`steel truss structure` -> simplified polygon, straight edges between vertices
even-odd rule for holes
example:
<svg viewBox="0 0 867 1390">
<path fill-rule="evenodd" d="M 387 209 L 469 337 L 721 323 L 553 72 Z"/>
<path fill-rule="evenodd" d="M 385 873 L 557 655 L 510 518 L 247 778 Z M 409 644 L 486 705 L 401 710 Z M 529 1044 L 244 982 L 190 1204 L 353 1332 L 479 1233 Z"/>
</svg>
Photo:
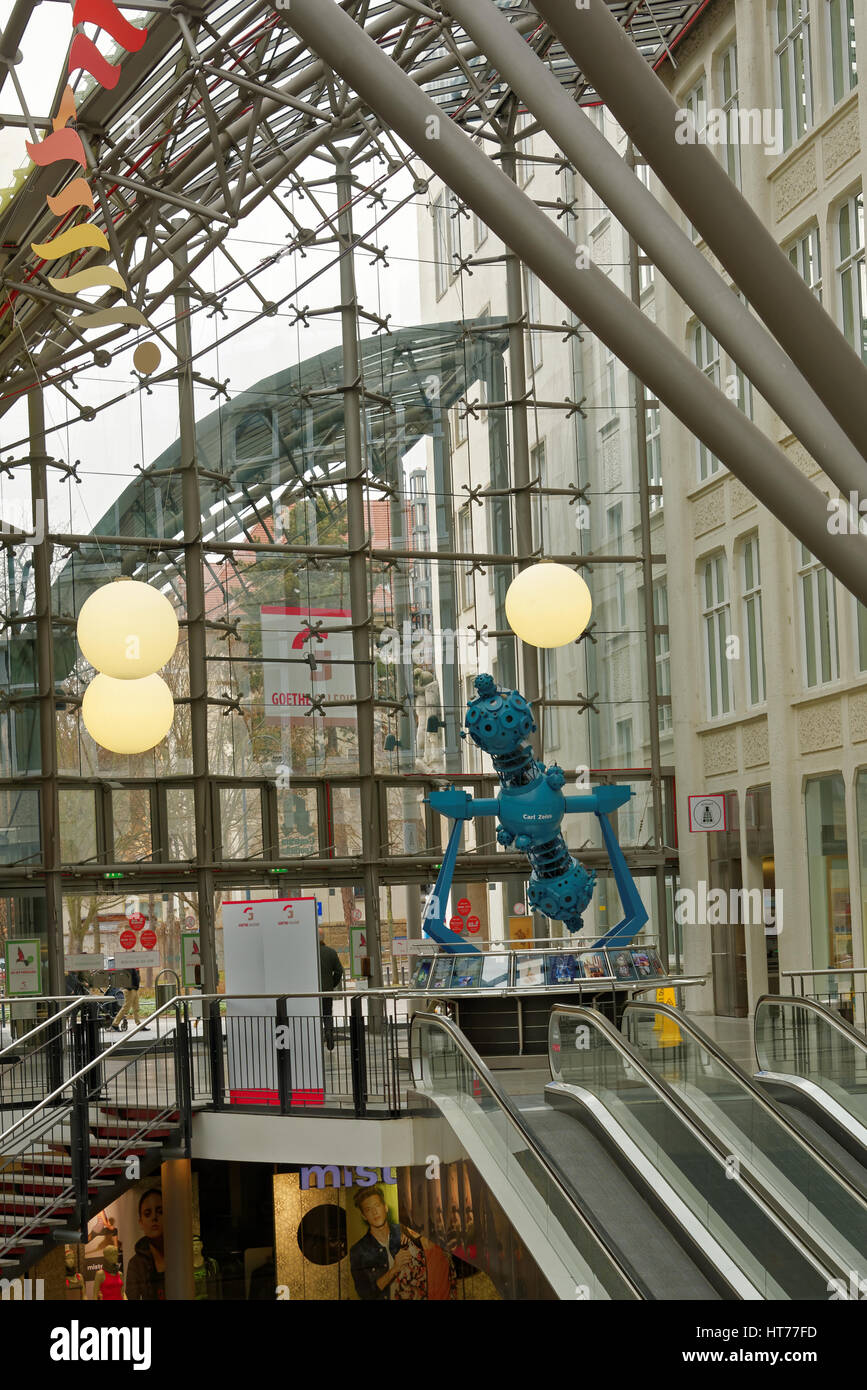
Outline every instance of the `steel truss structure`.
<svg viewBox="0 0 867 1390">
<path fill-rule="evenodd" d="M 381 982 L 377 919 L 380 884 L 430 881 L 439 851 L 383 855 L 389 812 L 375 750 L 383 710 L 396 716 L 413 704 L 412 682 L 399 672 L 389 701 L 375 685 L 373 570 L 390 575 L 397 618 L 407 612 L 405 570 L 424 557 L 445 564 L 440 615 L 455 612 L 453 564 L 494 567 L 498 608 L 511 575 L 538 557 L 532 510 L 537 499 L 581 495 L 546 488 L 531 464 L 525 350 L 528 333 L 591 331 L 857 595 L 867 602 L 867 541 L 857 535 L 828 537 L 817 488 L 646 319 L 639 307 L 638 256 L 654 260 L 841 490 L 863 486 L 867 436 L 860 407 L 867 371 L 702 145 L 675 159 L 668 96 L 652 69 L 676 60 L 677 45 L 706 6 L 701 0 L 533 0 L 406 0 L 393 4 L 321 0 L 146 0 L 118 7 L 149 34 L 143 49 L 125 57 L 112 92 L 78 77 L 76 128 L 84 143 L 97 206 L 91 221 L 105 232 L 134 304 L 155 324 L 164 362 L 153 378 L 132 381 L 135 394 L 176 381 L 180 427 L 178 447 L 145 467 L 90 535 L 53 530 L 32 548 L 32 602 L 6 617 L 13 639 L 33 646 L 34 690 L 6 703 L 38 712 L 40 757 L 7 779 L 39 786 L 41 838 L 38 862 L 0 869 L 10 891 L 24 876 L 45 883 L 51 988 L 63 982 L 62 899 L 71 882 L 95 885 L 114 865 L 109 837 L 99 844 L 99 872 L 63 863 L 59 825 L 58 709 L 75 706 L 68 630 L 90 588 L 121 571 L 174 586 L 185 612 L 191 764 L 196 840 L 187 865 L 169 864 L 159 845 L 135 882 L 196 883 L 207 991 L 216 990 L 215 877 L 227 869 L 219 850 L 219 776 L 208 750 L 212 719 L 241 716 L 237 696 L 212 694 L 208 663 L 232 659 L 232 616 L 215 617 L 210 595 L 234 592 L 255 557 L 347 566 L 357 734 L 360 854 L 337 859 L 327 825 L 328 778 L 309 779 L 321 817 L 317 849 L 302 862 L 277 853 L 276 804 L 269 779 L 250 779 L 263 797 L 263 853 L 231 864 L 232 882 L 258 883 L 270 867 L 288 872 L 281 885 L 310 884 L 318 875 L 363 885 L 376 982 Z M 68 178 L 53 167 L 35 168 L 0 196 L 0 419 L 26 398 L 29 431 L 4 431 L 5 468 L 29 470 L 33 503 L 48 508 L 51 477 L 75 477 L 75 464 L 58 456 L 43 402 L 56 398 L 86 422 L 120 404 L 131 388 L 87 402 L 79 378 L 133 341 L 128 328 L 82 335 L 30 247 L 58 230 L 45 202 Z M 317 250 L 339 271 L 340 349 L 255 389 L 282 399 L 277 468 L 226 471 L 219 451 L 229 404 L 208 422 L 195 420 L 195 388 L 230 402 L 227 383 L 198 372 L 193 325 L 221 315 L 238 289 L 255 297 L 256 309 L 219 335 L 224 343 L 281 313 L 306 327 L 312 312 L 297 290 L 271 298 L 274 266 Z M 507 318 L 399 333 L 357 294 L 355 265 L 362 256 L 387 265 L 383 233 L 396 210 L 426 193 L 433 174 L 456 194 L 455 217 L 473 210 L 504 242 Z M 457 403 L 507 425 L 509 464 L 482 495 L 498 519 L 490 553 L 462 551 L 444 508 L 429 552 L 412 545 L 403 528 L 399 460 L 416 438 L 431 438 L 441 495 L 450 493 L 446 414 Z M 518 185 L 522 143 L 541 131 L 552 137 L 558 168 L 579 170 L 632 235 L 631 295 L 621 294 L 597 268 L 575 265 L 575 203 L 538 207 Z M 646 397 L 637 391 L 642 546 L 638 555 L 588 552 L 546 556 L 578 565 L 637 564 L 644 593 L 653 832 L 645 849 L 630 851 L 630 866 L 654 874 L 661 923 L 668 851 L 653 649 L 653 555 L 643 421 Z M 30 110 L 15 71 L 39 0 L 16 0 L 0 40 L 0 107 L 17 103 L 0 121 L 34 142 L 49 130 L 66 78 L 47 112 Z M 635 176 L 643 157 L 706 236 L 755 311 L 719 291 L 720 279 Z M 275 496 L 345 509 L 345 538 L 293 542 L 272 526 Z M 245 269 L 229 246 L 231 234 L 266 204 L 285 218 L 285 246 Z M 561 326 L 530 323 L 522 265 L 548 284 L 571 315 Z M 580 110 L 603 100 L 630 136 L 630 159 L 622 162 Z M 463 878 L 520 874 L 519 858 L 490 848 L 462 858 Z M 523 645 L 511 671 L 535 709 L 565 702 L 545 700 L 535 650 Z M 461 691 L 444 689 L 445 776 L 461 772 L 457 728 Z M 483 363 L 503 362 L 509 374 L 481 405 L 470 397 Z M 389 544 L 375 544 L 370 520 L 371 500 L 390 508 Z M 311 473 L 304 443 L 310 429 L 331 463 L 327 476 Z M 402 755 L 395 785 L 436 785 Z M 539 404 L 578 420 L 585 402 L 577 396 Z M 76 270 L 97 263 L 97 251 L 75 253 Z M 486 261 L 457 257 L 458 277 Z M 24 539 L 8 530 L 0 542 L 16 553 Z M 41 0 L 64 20 L 66 0 Z M 208 288 L 203 270 L 214 265 L 220 288 Z M 579 694 L 571 708 L 585 710 L 594 700 Z M 425 387 L 435 362 L 436 398 Z"/>
</svg>

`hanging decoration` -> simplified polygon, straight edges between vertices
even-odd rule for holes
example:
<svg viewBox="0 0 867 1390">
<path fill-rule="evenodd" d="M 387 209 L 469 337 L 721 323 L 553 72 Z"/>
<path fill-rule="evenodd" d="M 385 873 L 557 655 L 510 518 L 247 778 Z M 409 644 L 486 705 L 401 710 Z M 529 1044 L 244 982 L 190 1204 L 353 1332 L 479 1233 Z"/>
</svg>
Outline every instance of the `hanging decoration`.
<svg viewBox="0 0 867 1390">
<path fill-rule="evenodd" d="M 57 113 L 52 120 L 53 131 L 39 143 L 24 142 L 29 156 L 39 168 L 66 161 L 87 168 L 86 154 L 80 136 L 67 125 L 78 116 L 72 87 L 66 84 Z M 76 0 L 72 17 L 73 29 L 88 23 L 99 26 L 128 53 L 139 52 L 146 40 L 148 30 L 131 25 L 111 0 Z M 80 31 L 74 34 L 67 64 L 68 75 L 85 70 L 103 87 L 113 91 L 119 80 L 121 67 L 106 60 L 93 40 Z M 55 236 L 51 241 L 31 244 L 31 249 L 43 264 L 88 248 L 111 251 L 106 234 L 84 222 Z M 129 293 L 129 285 L 118 270 L 107 266 L 90 268 L 64 276 L 48 276 L 48 282 L 57 292 L 73 294 L 102 285 Z M 71 321 L 77 330 L 122 324 L 152 329 L 142 311 L 128 304 L 80 314 Z M 80 207 L 94 211 L 94 198 L 86 178 L 77 176 L 56 195 L 45 199 L 51 212 L 62 219 Z M 143 377 L 153 373 L 161 361 L 161 351 L 153 341 L 138 344 L 132 360 Z"/>
<path fill-rule="evenodd" d="M 81 714 L 88 732 L 101 747 L 119 754 L 138 754 L 151 749 L 166 736 L 174 718 L 174 703 L 168 685 L 156 672 L 169 660 L 177 645 L 179 633 L 178 619 L 168 599 L 148 584 L 123 577 L 100 588 L 87 599 L 80 612 L 77 625 L 78 642 L 85 658 L 99 673 L 85 690 Z"/>
</svg>

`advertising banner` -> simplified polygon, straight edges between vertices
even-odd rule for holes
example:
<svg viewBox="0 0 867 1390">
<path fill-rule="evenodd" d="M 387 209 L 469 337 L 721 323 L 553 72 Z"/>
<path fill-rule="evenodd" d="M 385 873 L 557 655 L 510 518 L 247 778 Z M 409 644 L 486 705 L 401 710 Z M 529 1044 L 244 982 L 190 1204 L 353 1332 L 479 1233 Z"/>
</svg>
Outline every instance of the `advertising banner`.
<svg viewBox="0 0 867 1390">
<path fill-rule="evenodd" d="M 229 1087 L 233 1104 L 278 1105 L 278 1051 L 288 1051 L 293 1106 L 324 1104 L 323 1029 L 320 1001 L 314 998 L 287 998 L 288 1023 L 278 1025 L 274 998 L 226 999 Z M 315 898 L 267 899 L 222 902 L 222 912 L 226 995 L 307 995 L 319 992 L 319 946 Z"/>
<path fill-rule="evenodd" d="M 260 607 L 264 668 L 264 697 L 266 718 L 289 720 L 305 717 L 314 699 L 338 700 L 342 697 L 355 698 L 356 690 L 354 673 L 350 610 L 342 608 L 318 608 L 269 604 Z M 354 726 L 356 721 L 355 705 L 328 707 L 324 725 Z M 329 621 L 346 630 L 329 632 Z M 315 660 L 315 669 L 305 660 L 310 654 Z M 317 635 L 307 639 L 312 629 Z"/>
<path fill-rule="evenodd" d="M 39 938 L 17 938 L 6 943 L 6 992 L 10 997 L 39 996 L 41 980 L 40 945 Z"/>
<path fill-rule="evenodd" d="M 182 982 L 185 988 L 199 987 L 202 983 L 201 974 L 200 939 L 199 932 L 183 932 L 181 936 L 182 954 Z"/>
</svg>

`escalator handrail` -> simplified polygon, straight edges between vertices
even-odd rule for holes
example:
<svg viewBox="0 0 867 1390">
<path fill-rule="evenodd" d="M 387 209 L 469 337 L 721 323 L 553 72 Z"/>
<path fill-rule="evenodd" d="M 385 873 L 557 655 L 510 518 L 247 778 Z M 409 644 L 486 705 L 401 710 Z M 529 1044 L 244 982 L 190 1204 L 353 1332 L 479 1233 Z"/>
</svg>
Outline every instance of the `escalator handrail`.
<svg viewBox="0 0 867 1390">
<path fill-rule="evenodd" d="M 724 1164 L 731 1156 L 731 1148 L 701 1116 L 696 1115 L 669 1083 L 655 1073 L 641 1054 L 603 1014 L 585 1007 L 554 1003 L 552 1007 L 549 1022 L 549 1039 L 555 1013 L 576 1016 L 599 1030 L 647 1085 L 677 1116 L 699 1142 Z M 775 1194 L 758 1177 L 741 1167 L 739 1183 L 782 1229 L 790 1241 L 825 1272 L 839 1274 L 842 1267 L 828 1261 L 828 1253 L 815 1242 L 810 1234 Z M 666 1006 L 637 1004 L 637 1008 L 647 1008 L 654 1012 L 664 1012 L 681 1024 L 684 1016 Z M 549 1066 L 551 1054 L 549 1041 Z"/>
<path fill-rule="evenodd" d="M 867 1057 L 867 1038 L 848 1022 L 817 1001 L 799 996 L 786 996 L 766 994 L 760 996 L 756 1002 L 753 1027 L 753 1043 L 758 1071 L 764 1071 L 758 1053 L 758 1042 L 756 1032 L 756 1026 L 761 1005 L 776 1005 L 803 1008 L 813 1012 L 843 1035 L 847 1042 L 854 1044 Z"/>
<path fill-rule="evenodd" d="M 414 1085 L 423 1084 L 423 1078 L 416 1078 L 412 1036 L 418 1028 L 438 1029 L 447 1034 L 487 1087 L 512 1126 L 554 1183 L 563 1199 L 581 1224 L 638 1300 L 652 1299 L 651 1291 L 626 1258 L 609 1240 L 596 1229 L 559 1166 L 534 1135 L 511 1098 L 503 1089 L 483 1060 L 453 1021 L 443 1015 L 431 1013 L 418 1013 L 413 1016 L 410 1034 L 410 1064 Z"/>
<path fill-rule="evenodd" d="M 762 1109 L 773 1116 L 792 1140 L 844 1187 L 848 1194 L 867 1212 L 867 1201 L 864 1194 L 834 1163 L 811 1144 L 777 1104 L 758 1087 L 748 1073 L 724 1053 L 708 1035 L 690 1019 L 675 1009 L 660 1003 L 653 1004 L 629 1001 L 624 1007 L 622 1016 L 624 1020 L 628 1011 L 663 1015 L 671 1020 L 693 1038 L 696 1043 L 732 1074 Z"/>
</svg>

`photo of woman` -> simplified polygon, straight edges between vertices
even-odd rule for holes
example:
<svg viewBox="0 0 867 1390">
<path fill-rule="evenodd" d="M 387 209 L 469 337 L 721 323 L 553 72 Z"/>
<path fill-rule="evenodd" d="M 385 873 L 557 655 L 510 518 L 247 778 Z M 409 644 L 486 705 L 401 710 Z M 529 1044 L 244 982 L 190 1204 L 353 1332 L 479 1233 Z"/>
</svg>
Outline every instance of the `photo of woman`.
<svg viewBox="0 0 867 1390">
<path fill-rule="evenodd" d="M 129 1263 L 126 1278 L 126 1296 L 129 1301 L 156 1301 L 165 1299 L 165 1266 L 163 1232 L 163 1213 L 162 1194 L 158 1188 L 148 1188 L 138 1202 L 138 1218 L 143 1234 L 135 1246 L 135 1252 Z"/>
</svg>

